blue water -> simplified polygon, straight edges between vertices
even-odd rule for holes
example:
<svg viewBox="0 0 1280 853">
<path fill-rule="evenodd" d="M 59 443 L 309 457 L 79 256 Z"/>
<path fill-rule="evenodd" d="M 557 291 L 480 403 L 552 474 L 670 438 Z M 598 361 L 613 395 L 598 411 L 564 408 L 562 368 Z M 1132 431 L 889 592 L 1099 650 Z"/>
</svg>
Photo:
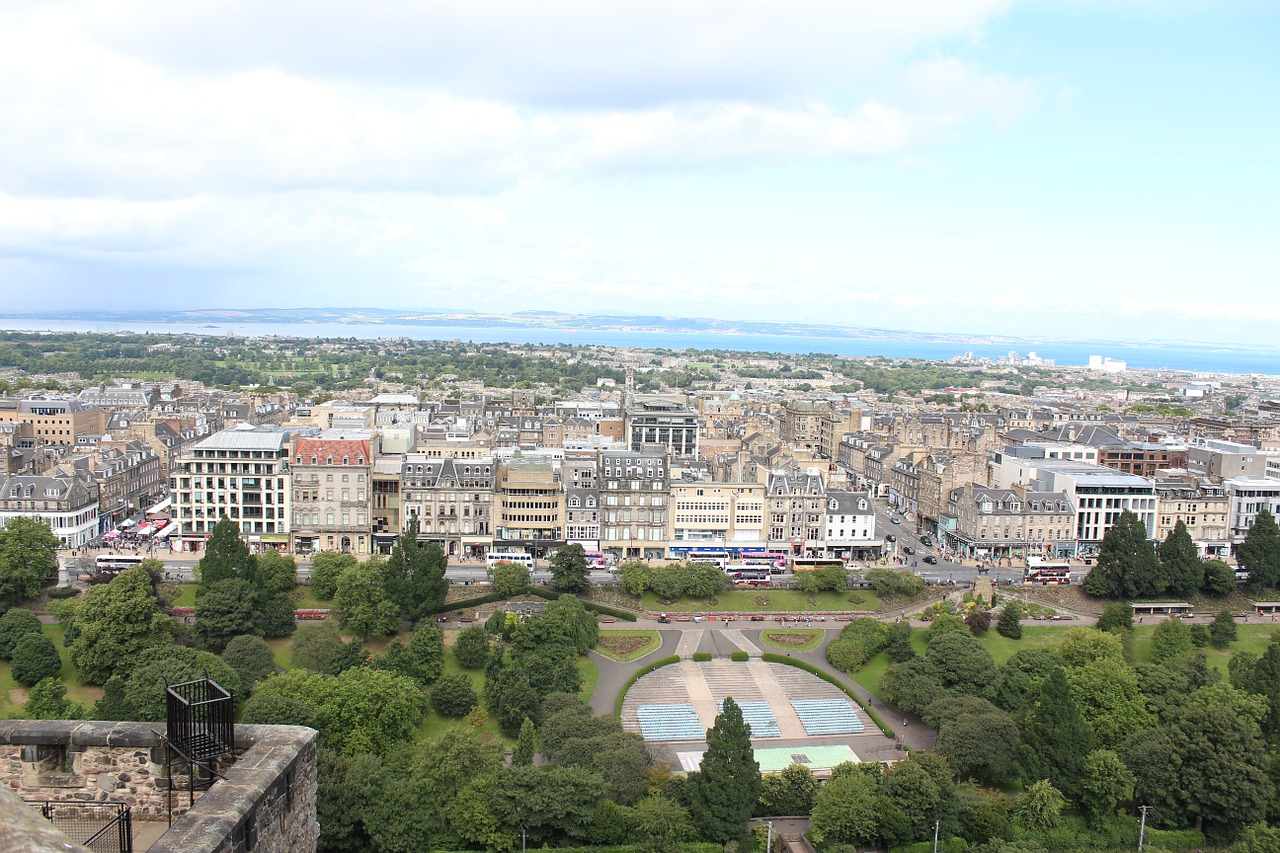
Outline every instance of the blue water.
<svg viewBox="0 0 1280 853">
<path fill-rule="evenodd" d="M 876 356 L 946 360 L 968 352 L 990 358 L 1007 355 L 1012 349 L 1025 357 L 1029 350 L 1062 366 L 1085 366 L 1091 354 L 1122 360 L 1134 368 L 1224 373 L 1280 375 L 1280 352 L 1189 343 L 1127 345 L 1115 342 L 1031 342 L 988 344 L 966 342 L 810 337 L 772 335 L 553 329 L 518 327 L 482 327 L 323 323 L 251 323 L 185 324 L 150 322 L 97 323 L 90 321 L 0 319 L 0 329 L 71 332 L 148 332 L 152 333 L 376 339 L 455 340 L 482 343 L 568 344 L 681 350 L 690 348 L 789 353 L 828 353 L 845 356 Z"/>
</svg>

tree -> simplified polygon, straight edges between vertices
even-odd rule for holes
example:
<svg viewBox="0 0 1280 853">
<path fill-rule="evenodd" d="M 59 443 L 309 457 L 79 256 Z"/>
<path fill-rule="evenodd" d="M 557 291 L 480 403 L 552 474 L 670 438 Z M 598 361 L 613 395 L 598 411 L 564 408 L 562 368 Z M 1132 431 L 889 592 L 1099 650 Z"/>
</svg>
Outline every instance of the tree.
<svg viewBox="0 0 1280 853">
<path fill-rule="evenodd" d="M 1023 616 L 1022 608 L 1019 602 L 1011 600 L 1006 602 L 997 621 L 997 633 L 1006 638 L 1015 640 L 1022 639 L 1022 627 L 1020 623 Z"/>
<path fill-rule="evenodd" d="M 1118 748 L 1131 736 L 1155 724 L 1154 715 L 1148 710 L 1145 697 L 1141 692 L 1135 672 L 1124 664 L 1111 661 L 1094 661 L 1080 667 L 1071 668 L 1067 673 L 1073 699 L 1081 715 L 1101 746 L 1109 748 Z"/>
<path fill-rule="evenodd" d="M 37 596 L 43 586 L 57 575 L 57 551 L 61 546 L 60 540 L 53 535 L 48 524 L 25 516 L 14 516 L 7 519 L 0 529 L 0 606 L 10 607 Z"/>
<path fill-rule="evenodd" d="M 513 648 L 517 653 L 545 645 L 564 642 L 569 645 L 575 655 L 583 655 L 599 642 L 599 629 L 595 615 L 585 609 L 577 596 L 566 594 L 549 603 L 543 613 L 521 623 L 513 638 Z"/>
<path fill-rule="evenodd" d="M 432 689 L 430 698 L 431 706 L 435 711 L 443 716 L 463 717 L 477 705 L 478 701 L 470 676 L 460 673 L 441 677 Z"/>
<path fill-rule="evenodd" d="M 292 635 L 296 629 L 295 608 L 289 593 L 297 587 L 297 571 L 294 559 L 274 551 L 268 551 L 257 558 L 256 592 L 253 606 L 256 614 L 256 630 L 266 637 L 282 637 Z"/>
<path fill-rule="evenodd" d="M 1151 655 L 1154 662 L 1161 663 L 1172 659 L 1192 651 L 1192 642 L 1189 628 L 1181 619 L 1174 617 L 1163 620 L 1156 628 L 1152 636 Z"/>
<path fill-rule="evenodd" d="M 756 811 L 763 816 L 799 816 L 809 814 L 813 806 L 815 797 L 819 788 L 819 783 L 809 768 L 803 765 L 793 763 L 784 768 L 781 773 L 765 776 L 762 780 L 761 793 Z"/>
<path fill-rule="evenodd" d="M 118 675 L 113 675 L 103 686 L 103 696 L 94 704 L 91 715 L 92 719 L 104 721 L 129 721 L 136 719 L 136 711 L 128 701 L 125 694 L 126 680 Z"/>
<path fill-rule="evenodd" d="M 884 569 L 874 569 L 867 572 L 865 576 L 867 580 L 881 597 L 908 597 L 920 594 L 925 589 L 925 582 L 923 578 L 909 571 L 895 571 Z"/>
<path fill-rule="evenodd" d="M 526 717 L 522 723 L 517 741 L 512 754 L 512 764 L 517 766 L 526 765 L 531 765 L 538 749 L 536 729 L 532 720 Z"/>
<path fill-rule="evenodd" d="M 166 719 L 166 684 L 170 685 L 202 678 L 206 675 L 222 687 L 237 696 L 240 692 L 239 677 L 235 670 L 212 653 L 183 646 L 171 645 L 149 649 L 130 662 L 125 685 L 125 697 L 134 710 L 137 721 L 159 722 Z"/>
<path fill-rule="evenodd" d="M 512 766 L 477 782 L 474 789 L 488 814 L 512 836 L 521 826 L 527 829 L 530 844 L 541 846 L 558 837 L 586 840 L 597 803 L 604 793 L 605 784 L 596 772 L 577 767 L 546 767 Z M 454 822 L 468 841 L 493 846 L 493 838 L 485 832 L 485 820 L 459 820 Z M 460 806 L 467 804 L 470 800 L 465 790 L 460 797 Z"/>
<path fill-rule="evenodd" d="M 881 692 L 882 698 L 901 709 L 910 712 L 921 712 L 937 700 L 950 695 L 934 675 L 934 671 L 924 659 L 915 658 L 906 662 L 889 666 L 881 679 Z"/>
<path fill-rule="evenodd" d="M 948 633 L 932 638 L 928 644 L 925 659 L 931 673 L 944 688 L 973 696 L 988 696 L 995 680 L 996 668 L 991 654 L 982 643 L 966 630 L 962 633 Z"/>
<path fill-rule="evenodd" d="M 389 598 L 383 583 L 383 573 L 379 566 L 366 562 L 347 569 L 340 577 L 334 599 L 335 608 L 342 614 L 341 623 L 342 627 L 366 639 L 371 635 L 388 635 L 395 632 L 399 625 L 400 607 Z"/>
<path fill-rule="evenodd" d="M 418 542 L 418 517 L 412 515 L 408 529 L 396 541 L 389 558 L 383 566 L 385 593 L 412 622 L 417 622 L 433 613 L 444 601 L 449 586 L 445 577 L 447 558 L 440 546 L 434 543 L 422 544 Z"/>
<path fill-rule="evenodd" d="M 1210 627 L 1210 639 L 1215 648 L 1224 649 L 1237 639 L 1238 631 L 1232 611 L 1227 608 L 1218 613 Z"/>
<path fill-rule="evenodd" d="M 1184 598 L 1192 595 L 1200 589 L 1204 582 L 1204 564 L 1199 555 L 1185 523 L 1179 518 L 1175 527 L 1160 544 L 1158 550 L 1160 563 L 1165 577 L 1167 590 L 1173 595 Z"/>
<path fill-rule="evenodd" d="M 238 579 L 253 583 L 256 575 L 257 561 L 241 538 L 237 524 L 224 515 L 217 523 L 206 543 L 205 550 L 194 569 L 203 591 L 222 580 Z"/>
<path fill-rule="evenodd" d="M 579 592 L 589 587 L 589 570 L 584 551 L 581 545 L 574 543 L 559 548 L 551 557 L 549 561 L 550 571 L 552 575 L 552 588 L 562 592 Z"/>
<path fill-rule="evenodd" d="M 1067 630 L 1058 648 L 1058 653 L 1066 667 L 1080 667 L 1096 662 L 1105 662 L 1115 665 L 1124 665 L 1123 644 L 1116 635 L 1088 628 L 1081 627 Z"/>
<path fill-rule="evenodd" d="M 79 670 L 81 678 L 89 684 L 102 684 L 113 674 L 129 672 L 146 650 L 167 646 L 172 640 L 172 623 L 161 610 L 154 594 L 152 579 L 146 569 L 140 566 L 124 570 L 108 584 L 91 587 L 80 605 L 75 621 L 78 634 L 70 650 L 71 663 Z"/>
<path fill-rule="evenodd" d="M 215 582 L 205 587 L 204 594 L 197 597 L 195 608 L 195 637 L 202 645 L 219 652 L 235 637 L 254 632 L 257 614 L 254 608 L 254 589 L 248 581 L 233 578 Z"/>
<path fill-rule="evenodd" d="M 643 850 L 652 853 L 670 853 L 680 849 L 681 843 L 694 840 L 697 836 L 688 811 L 680 804 L 658 793 L 640 800 L 634 807 L 631 813 L 633 828 Z"/>
<path fill-rule="evenodd" d="M 356 565 L 357 561 L 354 555 L 335 551 L 323 551 L 310 558 L 310 588 L 316 598 L 325 601 L 331 600 L 336 593 L 338 580 L 345 570 Z"/>
<path fill-rule="evenodd" d="M 1128 599 L 1159 594 L 1164 589 L 1165 581 L 1158 558 L 1147 536 L 1146 527 L 1136 514 L 1129 510 L 1124 510 L 1104 536 L 1097 563 L 1084 580 L 1084 590 L 1091 595 L 1113 599 Z"/>
<path fill-rule="evenodd" d="M 323 730 L 324 722 L 319 708 L 307 701 L 289 696 L 269 694 L 254 694 L 243 706 L 242 721 L 249 724 L 300 726 Z"/>
<path fill-rule="evenodd" d="M 444 655 L 443 634 L 436 625 L 425 623 L 415 628 L 407 646 L 398 639 L 393 640 L 387 647 L 384 654 L 375 659 L 374 666 L 396 672 L 425 685 L 437 679 L 444 670 Z"/>
<path fill-rule="evenodd" d="M 331 676 L 337 676 L 350 669 L 366 667 L 370 662 L 370 656 L 359 639 L 341 644 L 320 670 L 320 674 Z M 401 646 L 397 639 L 391 644 L 395 646 Z M 389 669 L 399 675 L 404 675 L 394 669 Z M 388 667 L 378 667 L 383 670 Z"/>
<path fill-rule="evenodd" d="M 506 596 L 514 595 L 530 583 L 531 575 L 528 568 L 518 563 L 501 561 L 494 564 L 488 571 L 492 579 L 493 592 Z"/>
<path fill-rule="evenodd" d="M 1221 560 L 1211 560 L 1204 563 L 1204 575 L 1203 590 L 1207 593 L 1220 596 L 1229 594 L 1235 591 L 1237 587 L 1234 571 L 1228 564 Z"/>
<path fill-rule="evenodd" d="M 1017 800 L 1014 809 L 1014 820 L 1020 825 L 1033 830 L 1046 830 L 1056 827 L 1067 802 L 1066 797 L 1045 778 L 1029 786 L 1024 795 Z"/>
<path fill-rule="evenodd" d="M 1133 611 L 1131 606 L 1125 602 L 1113 601 L 1107 602 L 1096 624 L 1097 629 L 1113 633 L 1130 631 L 1133 626 Z"/>
<path fill-rule="evenodd" d="M 699 771 L 691 775 L 688 789 L 690 813 L 705 837 L 720 842 L 740 839 L 745 835 L 747 821 L 760 794 L 761 786 L 760 772 L 750 741 L 750 730 L 743 718 L 741 709 L 731 697 L 725 697 L 721 711 L 707 735 L 707 749 L 703 756 Z"/>
<path fill-rule="evenodd" d="M 964 622 L 974 636 L 982 636 L 989 630 L 992 620 L 989 610 L 983 609 L 975 609 L 969 615 L 965 617 Z"/>
<path fill-rule="evenodd" d="M 618 566 L 615 575 L 621 587 L 630 595 L 639 596 L 649 587 L 652 570 L 648 563 L 641 561 L 625 561 Z"/>
<path fill-rule="evenodd" d="M 976 780 L 985 784 L 1003 784 L 1017 778 L 1020 732 L 1009 714 L 984 701 L 985 708 L 946 720 L 940 727 L 936 747 L 959 778 Z"/>
<path fill-rule="evenodd" d="M 78 704 L 69 702 L 66 698 L 66 686 L 60 678 L 51 676 L 42 680 L 29 689 L 27 701 L 23 707 L 24 714 L 28 719 L 45 720 L 80 719 L 85 716 L 85 709 Z"/>
<path fill-rule="evenodd" d="M 11 675 L 19 684 L 29 687 L 46 678 L 57 675 L 62 666 L 57 648 L 53 640 L 41 633 L 29 633 L 20 638 L 14 650 L 12 661 Z"/>
<path fill-rule="evenodd" d="M 474 625 L 462 630 L 457 635 L 452 648 L 454 656 L 459 666 L 465 669 L 475 669 L 483 666 L 489 655 L 489 634 L 483 626 Z"/>
<path fill-rule="evenodd" d="M 1249 571 L 1248 582 L 1251 586 L 1262 587 L 1275 587 L 1280 581 L 1280 528 L 1267 508 L 1263 507 L 1250 527 L 1243 542 L 1236 549 L 1237 562 Z"/>
<path fill-rule="evenodd" d="M 0 617 L 0 659 L 12 659 L 17 643 L 20 639 L 28 634 L 38 633 L 42 632 L 42 626 L 37 616 L 29 610 L 21 608 L 12 608 Z"/>
<path fill-rule="evenodd" d="M 273 651 L 266 641 L 259 637 L 248 635 L 242 635 L 234 638 L 228 643 L 221 656 L 222 660 L 235 670 L 240 680 L 241 688 L 246 692 L 251 692 L 256 685 L 275 672 L 275 667 Z"/>
<path fill-rule="evenodd" d="M 949 835 L 953 831 L 958 811 L 958 798 L 951 776 L 951 770 L 944 758 L 934 753 L 921 753 L 900 762 L 885 774 L 882 788 L 885 798 L 907 818 L 907 838 L 895 839 L 895 844 L 910 840 L 922 840 L 932 836 L 936 820 L 941 824 L 941 831 Z"/>
<path fill-rule="evenodd" d="M 908 621 L 901 621 L 889 626 L 885 650 L 891 662 L 898 663 L 904 662 L 915 658 L 916 654 L 911 642 L 912 630 Z"/>
<path fill-rule="evenodd" d="M 1272 853 L 1280 849 L 1280 827 L 1273 827 L 1261 822 L 1257 822 L 1250 825 L 1245 828 L 1230 849 L 1231 853 Z"/>
<path fill-rule="evenodd" d="M 1029 782 L 1047 779 L 1058 789 L 1073 798 L 1082 774 L 1082 759 L 1094 748 L 1095 740 L 1080 714 L 1071 693 L 1065 671 L 1060 668 L 1054 670 L 1043 679 L 1023 722 L 1020 752 L 1023 782 Z"/>
<path fill-rule="evenodd" d="M 812 810 L 809 837 L 825 850 L 836 844 L 867 845 L 878 839 L 880 822 L 876 787 L 870 776 L 860 773 L 833 776 L 817 793 Z"/>
<path fill-rule="evenodd" d="M 321 671 L 330 658 L 342 648 L 343 643 L 338 626 L 334 620 L 326 619 L 319 623 L 301 626 L 292 638 L 291 645 L 291 657 L 294 665 L 317 672 Z"/>
</svg>

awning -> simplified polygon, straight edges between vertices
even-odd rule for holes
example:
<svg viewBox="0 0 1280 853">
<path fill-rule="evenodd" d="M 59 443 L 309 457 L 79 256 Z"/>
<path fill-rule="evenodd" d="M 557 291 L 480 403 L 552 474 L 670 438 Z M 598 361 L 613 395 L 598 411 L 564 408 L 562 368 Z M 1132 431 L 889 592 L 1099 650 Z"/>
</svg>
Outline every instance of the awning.
<svg viewBox="0 0 1280 853">
<path fill-rule="evenodd" d="M 150 536 L 153 531 L 153 526 L 149 523 L 144 523 L 136 528 L 134 532 L 136 536 Z"/>
<path fill-rule="evenodd" d="M 132 519 L 127 519 L 120 523 L 120 527 L 124 528 L 128 528 L 134 526 L 137 522 Z"/>
<path fill-rule="evenodd" d="M 177 522 L 171 522 L 158 532 L 155 536 L 156 539 L 166 539 L 173 533 L 177 531 L 180 526 Z"/>
<path fill-rule="evenodd" d="M 112 539 L 119 538 L 120 534 L 119 531 L 112 530 L 106 533 L 103 536 L 104 539 Z"/>
</svg>

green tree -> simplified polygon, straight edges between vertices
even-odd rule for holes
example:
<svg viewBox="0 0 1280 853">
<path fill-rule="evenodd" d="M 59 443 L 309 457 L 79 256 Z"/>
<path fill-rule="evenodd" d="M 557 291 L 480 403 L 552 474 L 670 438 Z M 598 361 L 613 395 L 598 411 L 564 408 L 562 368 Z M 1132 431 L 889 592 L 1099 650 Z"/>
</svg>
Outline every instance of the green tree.
<svg viewBox="0 0 1280 853">
<path fill-rule="evenodd" d="M 1237 584 L 1234 571 L 1228 564 L 1221 560 L 1209 560 L 1204 563 L 1204 576 L 1203 591 L 1211 595 L 1221 596 L 1236 592 Z"/>
<path fill-rule="evenodd" d="M 1071 668 L 1067 673 L 1073 699 L 1082 717 L 1102 747 L 1118 748 L 1131 736 L 1155 724 L 1154 715 L 1147 709 L 1146 700 L 1140 689 L 1136 673 L 1126 665 L 1112 661 L 1093 661 L 1083 666 Z"/>
<path fill-rule="evenodd" d="M 330 658 L 341 649 L 343 643 L 337 623 L 332 619 L 326 619 L 318 623 L 301 626 L 292 638 L 291 645 L 291 657 L 294 665 L 317 672 L 321 671 Z"/>
<path fill-rule="evenodd" d="M 830 845 L 868 845 L 875 841 L 879 834 L 880 821 L 876 786 L 869 775 L 859 773 L 835 776 L 820 788 L 814 800 L 809 833 L 810 838 L 824 849 L 830 849 Z"/>
<path fill-rule="evenodd" d="M 15 516 L 7 519 L 0 529 L 0 606 L 11 607 L 39 595 L 41 588 L 57 575 L 57 551 L 61 546 L 60 540 L 53 535 L 48 524 L 25 516 Z"/>
<path fill-rule="evenodd" d="M 479 703 L 470 676 L 462 673 L 442 676 L 432 689 L 430 698 L 431 706 L 435 711 L 443 716 L 463 717 Z"/>
<path fill-rule="evenodd" d="M 605 784 L 597 773 L 578 767 L 546 767 L 514 766 L 505 769 L 478 783 L 484 804 L 498 825 L 506 830 L 507 837 L 513 837 L 520 826 L 527 829 L 530 844 L 543 845 L 560 838 L 585 840 L 589 832 L 597 803 L 604 793 Z M 478 821 L 467 821 L 467 826 L 462 827 L 463 837 L 474 843 L 487 843 L 491 837 L 486 834 L 472 835 Z M 465 791 L 460 800 L 466 802 Z"/>
<path fill-rule="evenodd" d="M 493 591 L 505 596 L 515 595 L 522 588 L 529 585 L 532 576 L 528 568 L 518 563 L 501 561 L 494 564 L 489 568 L 489 574 L 492 579 Z"/>
<path fill-rule="evenodd" d="M 1211 641 L 1215 648 L 1224 649 L 1237 639 L 1238 632 L 1234 617 L 1230 609 L 1224 609 L 1218 613 L 1210 627 L 1210 635 Z"/>
<path fill-rule="evenodd" d="M 60 678 L 52 676 L 42 680 L 29 689 L 27 701 L 23 707 L 24 714 L 28 719 L 47 720 L 81 719 L 86 715 L 83 707 L 66 699 L 66 686 Z"/>
<path fill-rule="evenodd" d="M 582 603 L 576 596 L 567 594 L 549 603 L 543 613 L 522 622 L 513 637 L 513 648 L 517 654 L 557 643 L 567 644 L 572 650 L 572 655 L 583 655 L 599 642 L 599 629 L 595 615 L 586 610 Z"/>
<path fill-rule="evenodd" d="M 242 690 L 250 693 L 256 685 L 275 672 L 275 667 L 273 651 L 267 642 L 258 636 L 242 635 L 234 638 L 228 643 L 221 656 L 222 660 L 235 670 L 239 678 Z"/>
<path fill-rule="evenodd" d="M 1272 827 L 1260 821 L 1249 825 L 1241 833 L 1239 837 L 1230 849 L 1230 853 L 1272 853 L 1280 849 L 1280 827 Z"/>
<path fill-rule="evenodd" d="M 248 581 L 232 578 L 207 585 L 203 595 L 198 596 L 195 605 L 195 637 L 202 645 L 219 652 L 235 637 L 254 632 L 257 614 L 254 608 L 254 589 Z"/>
<path fill-rule="evenodd" d="M 320 748 L 317 753 L 318 777 L 316 800 L 317 819 L 320 825 L 319 851 L 326 853 L 360 853 L 371 849 L 372 844 L 369 831 L 365 824 L 366 816 L 372 821 L 377 804 L 385 799 L 388 773 L 381 760 L 376 756 L 364 754 L 348 758 L 330 749 Z"/>
<path fill-rule="evenodd" d="M 483 626 L 475 625 L 462 630 L 457 634 L 452 648 L 454 656 L 459 666 L 465 669 L 475 669 L 484 665 L 489 655 L 489 633 Z"/>
<path fill-rule="evenodd" d="M 719 842 L 738 840 L 746 834 L 747 821 L 760 794 L 761 784 L 759 770 L 750 741 L 750 729 L 744 721 L 741 709 L 731 697 L 725 697 L 721 711 L 707 735 L 707 749 L 703 756 L 699 771 L 691 775 L 688 790 L 690 812 L 704 836 Z"/>
<path fill-rule="evenodd" d="M 1083 719 L 1072 696 L 1065 671 L 1056 668 L 1043 679 L 1024 718 L 1020 751 L 1023 783 L 1046 779 L 1070 797 L 1074 797 L 1082 774 L 1082 759 L 1094 748 L 1095 740 Z"/>
<path fill-rule="evenodd" d="M 525 766 L 532 765 L 538 750 L 537 733 L 536 728 L 532 720 L 526 717 L 522 723 L 515 747 L 512 754 L 512 765 Z"/>
<path fill-rule="evenodd" d="M 253 583 L 256 576 L 257 561 L 241 538 L 237 524 L 224 515 L 216 524 L 206 544 L 205 550 L 194 569 L 203 590 L 220 581 L 238 579 Z"/>
<path fill-rule="evenodd" d="M 1151 654 L 1153 660 L 1157 663 L 1168 661 L 1191 651 L 1192 647 L 1191 635 L 1188 627 L 1180 618 L 1169 618 L 1160 622 L 1153 633 L 1152 637 Z"/>
<path fill-rule="evenodd" d="M 1045 778 L 1028 787 L 1025 794 L 1016 801 L 1014 808 L 1014 821 L 1022 826 L 1032 830 L 1048 830 L 1057 826 L 1067 802 L 1066 797 Z"/>
<path fill-rule="evenodd" d="M 42 632 L 41 623 L 36 615 L 29 610 L 21 608 L 13 608 L 0 616 L 0 659 L 11 659 L 19 639 L 29 634 Z"/>
<path fill-rule="evenodd" d="M 1099 630 L 1113 633 L 1130 631 L 1133 627 L 1133 609 L 1128 603 L 1116 601 L 1106 603 L 1096 625 Z"/>
<path fill-rule="evenodd" d="M 422 544 L 417 541 L 418 529 L 418 517 L 412 515 L 408 529 L 396 541 L 389 558 L 383 566 L 384 578 L 383 587 L 387 595 L 412 622 L 417 622 L 433 613 L 444 601 L 448 586 L 445 574 L 447 567 L 447 558 L 442 549 L 435 543 Z M 341 594 L 341 575 L 338 593 Z"/>
<path fill-rule="evenodd" d="M 94 704 L 91 715 L 92 719 L 104 721 L 130 721 L 136 719 L 136 711 L 128 701 L 125 694 L 126 683 L 124 678 L 118 675 L 113 675 L 103 686 L 103 696 Z"/>
<path fill-rule="evenodd" d="M 920 713 L 934 702 L 951 694 L 937 679 L 932 668 L 924 659 L 916 658 L 906 662 L 889 666 L 881 679 L 881 697 L 904 711 Z"/>
<path fill-rule="evenodd" d="M 678 803 L 658 793 L 640 800 L 634 807 L 630 815 L 634 832 L 640 843 L 641 850 L 651 853 L 671 853 L 680 849 L 682 843 L 696 839 L 697 833 L 692 823 L 688 810 Z"/>
<path fill-rule="evenodd" d="M 865 576 L 867 580 L 881 597 L 908 597 L 920 594 L 925 589 L 925 582 L 923 578 L 909 571 L 896 571 L 884 569 L 874 569 L 867 572 Z"/>
<path fill-rule="evenodd" d="M 916 654 L 911 642 L 912 630 L 908 621 L 901 621 L 889 626 L 885 650 L 891 662 L 898 663 L 904 662 L 915 658 Z"/>
<path fill-rule="evenodd" d="M 1085 578 L 1084 589 L 1089 594 L 1104 598 L 1123 599 L 1156 595 L 1164 590 L 1165 580 L 1158 558 L 1147 536 L 1146 527 L 1136 514 L 1129 510 L 1124 510 L 1104 536 L 1097 563 Z"/>
<path fill-rule="evenodd" d="M 989 695 L 996 676 L 996 668 L 991 654 L 981 642 L 966 630 L 962 633 L 945 633 L 930 640 L 927 649 L 925 659 L 931 673 L 944 688 L 968 695 L 979 696 Z"/>
<path fill-rule="evenodd" d="M 135 718 L 140 721 L 158 722 L 166 719 L 166 686 L 202 678 L 206 676 L 236 696 L 240 693 L 239 677 L 236 671 L 212 653 L 183 646 L 170 645 L 148 649 L 130 661 L 125 686 L 125 698 L 135 711 Z"/>
<path fill-rule="evenodd" d="M 632 596 L 641 596 L 649 587 L 652 571 L 651 567 L 643 561 L 628 561 L 620 564 L 617 568 L 615 575 L 622 589 Z"/>
<path fill-rule="evenodd" d="M 337 676 L 350 669 L 366 667 L 370 664 L 370 656 L 359 639 L 341 644 L 319 671 L 322 675 Z M 400 675 L 404 675 L 393 667 L 377 667 Z M 403 647 L 396 639 L 391 645 L 403 649 Z"/>
<path fill-rule="evenodd" d="M 997 633 L 1006 638 L 1015 640 L 1022 639 L 1022 627 L 1020 622 L 1023 617 L 1023 610 L 1019 602 L 1012 600 L 1006 602 L 997 621 Z"/>
<path fill-rule="evenodd" d="M 347 569 L 340 577 L 334 599 L 334 606 L 341 614 L 341 626 L 365 639 L 372 635 L 384 636 L 394 633 L 399 625 L 400 608 L 389 597 L 383 583 L 383 572 L 380 567 L 366 562 Z"/>
<path fill-rule="evenodd" d="M 267 637 L 278 637 L 291 636 L 296 629 L 295 608 L 290 594 L 297 586 L 297 571 L 294 559 L 274 551 L 269 551 L 257 557 L 257 572 L 255 580 L 255 596 L 253 605 L 256 616 L 256 631 Z"/>
<path fill-rule="evenodd" d="M 1248 581 L 1251 586 L 1262 587 L 1275 587 L 1280 581 L 1280 529 L 1270 511 L 1264 507 L 1259 512 L 1255 520 L 1247 532 L 1245 540 L 1236 549 L 1237 562 L 1249 571 Z"/>
<path fill-rule="evenodd" d="M 310 558 L 310 588 L 313 595 L 323 601 L 331 600 L 336 593 L 338 581 L 344 571 L 356 565 L 357 561 L 354 555 L 335 551 L 323 551 Z"/>
<path fill-rule="evenodd" d="M 1080 627 L 1068 630 L 1064 635 L 1057 651 L 1064 664 L 1069 667 L 1079 667 L 1098 662 L 1104 662 L 1119 666 L 1124 664 L 1123 644 L 1116 635 L 1088 628 Z"/>
<path fill-rule="evenodd" d="M 958 777 L 996 785 L 1012 781 L 1017 775 L 1020 734 L 1016 724 L 1009 714 L 984 701 L 985 708 L 956 716 L 943 722 L 939 730 L 936 746 Z"/>
<path fill-rule="evenodd" d="M 241 721 L 249 724 L 301 726 L 323 731 L 324 723 L 320 709 L 311 703 L 294 697 L 271 694 L 255 694 L 244 704 Z"/>
<path fill-rule="evenodd" d="M 951 770 L 944 758 L 934 753 L 921 753 L 900 762 L 885 775 L 882 788 L 885 796 L 907 819 L 908 835 L 906 839 L 897 839 L 896 843 L 906 840 L 921 840 L 932 837 L 936 820 L 941 826 L 941 832 L 949 835 L 954 831 L 958 810 L 958 797 L 952 779 Z"/>
<path fill-rule="evenodd" d="M 795 763 L 789 765 L 781 773 L 766 775 L 762 780 L 761 793 L 756 811 L 763 816 L 798 816 L 810 814 L 820 785 L 809 768 Z"/>
<path fill-rule="evenodd" d="M 1175 527 L 1159 545 L 1159 560 L 1166 579 L 1166 589 L 1173 595 L 1183 598 L 1188 597 L 1199 591 L 1204 582 L 1204 567 L 1185 523 L 1179 518 Z"/>
<path fill-rule="evenodd" d="M 169 645 L 172 638 L 172 623 L 161 611 L 153 590 L 152 578 L 144 567 L 140 566 L 124 570 L 108 584 L 91 587 L 80 605 L 75 621 L 78 634 L 70 650 L 70 659 L 84 681 L 93 684 L 102 684 L 114 674 L 128 672 L 146 650 Z"/>
<path fill-rule="evenodd" d="M 574 543 L 559 548 L 548 561 L 552 578 L 552 588 L 562 592 L 578 592 L 589 588 L 589 570 L 584 551 L 581 545 Z"/>
<path fill-rule="evenodd" d="M 1115 752 L 1107 749 L 1099 749 L 1088 753 L 1083 762 L 1083 775 L 1080 786 L 1080 804 L 1091 826 L 1098 826 L 1113 817 L 1120 805 L 1129 801 L 1135 781 L 1134 777 Z"/>
<path fill-rule="evenodd" d="M 15 647 L 12 659 L 11 675 L 19 684 L 29 687 L 46 678 L 57 675 L 62 665 L 57 648 L 53 640 L 41 633 L 29 633 L 22 636 Z"/>
</svg>

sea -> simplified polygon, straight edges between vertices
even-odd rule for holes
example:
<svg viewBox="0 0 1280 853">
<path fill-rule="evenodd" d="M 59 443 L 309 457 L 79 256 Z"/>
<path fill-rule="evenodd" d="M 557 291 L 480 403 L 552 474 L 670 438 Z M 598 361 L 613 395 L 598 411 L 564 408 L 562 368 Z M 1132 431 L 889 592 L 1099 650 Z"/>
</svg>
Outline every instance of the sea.
<svg viewBox="0 0 1280 853">
<path fill-rule="evenodd" d="M 517 326 L 448 326 L 360 323 L 283 323 L 261 322 L 171 323 L 146 321 L 108 322 L 67 320 L 0 318 L 0 330 L 111 333 L 119 332 L 216 335 L 375 339 L 398 338 L 485 343 L 562 344 L 676 350 L 694 349 L 799 354 L 824 353 L 842 356 L 905 358 L 943 361 L 968 354 L 993 359 L 1010 356 L 1011 351 L 1024 358 L 1033 353 L 1060 366 L 1085 366 L 1093 354 L 1124 361 L 1130 368 L 1205 373 L 1280 375 L 1280 350 L 1185 342 L 1138 343 L 1073 341 L 1011 341 L 943 340 L 796 336 L 734 333 L 572 329 Z"/>
</svg>

